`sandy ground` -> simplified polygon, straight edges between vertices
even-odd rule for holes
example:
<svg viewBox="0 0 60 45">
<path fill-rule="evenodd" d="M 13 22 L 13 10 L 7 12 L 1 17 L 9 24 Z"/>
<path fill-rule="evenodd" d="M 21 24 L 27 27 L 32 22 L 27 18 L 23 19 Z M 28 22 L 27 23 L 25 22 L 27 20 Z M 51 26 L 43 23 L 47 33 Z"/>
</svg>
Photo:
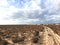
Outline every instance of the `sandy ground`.
<svg viewBox="0 0 60 45">
<path fill-rule="evenodd" d="M 23 31 L 21 30 L 20 29 L 24 29 L 22 28 L 24 26 L 20 27 L 20 29 L 18 29 L 18 27 L 17 28 L 16 27 L 14 28 L 12 27 L 12 30 L 10 30 L 11 28 L 10 26 L 9 29 L 5 28 L 5 29 L 1 29 L 5 27 L 0 27 L 0 45 L 60 45 L 60 36 L 57 33 L 54 32 L 53 29 L 50 28 L 50 27 L 43 25 L 40 27 L 40 30 L 37 30 L 36 28 L 34 28 L 35 30 L 33 30 L 33 28 L 32 29 L 27 26 L 28 29 L 27 29 L 25 31 L 24 30 Z M 41 27 L 44 27 L 41 29 Z M 13 29 L 15 29 L 14 31 Z M 38 26 L 39 27 L 39 26 Z M 26 27 L 25 28 L 26 28 Z M 16 29 L 15 28 L 16 28 Z M 7 30 L 6 29 L 7 29 Z M 18 30 L 17 29 L 18 29 Z M 29 29 L 30 29 L 30 30 Z M 8 30 L 8 31 L 7 31 Z"/>
</svg>

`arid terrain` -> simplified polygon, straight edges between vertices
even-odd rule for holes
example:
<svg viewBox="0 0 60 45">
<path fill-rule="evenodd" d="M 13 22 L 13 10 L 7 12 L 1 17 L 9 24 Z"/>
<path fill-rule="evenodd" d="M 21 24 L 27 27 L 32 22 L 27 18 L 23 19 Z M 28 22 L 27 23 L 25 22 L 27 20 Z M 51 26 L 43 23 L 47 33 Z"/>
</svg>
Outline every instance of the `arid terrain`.
<svg viewBox="0 0 60 45">
<path fill-rule="evenodd" d="M 42 24 L 40 25 L 0 25 L 0 45 L 60 45 L 60 24 L 48 24 L 44 25 Z"/>
</svg>

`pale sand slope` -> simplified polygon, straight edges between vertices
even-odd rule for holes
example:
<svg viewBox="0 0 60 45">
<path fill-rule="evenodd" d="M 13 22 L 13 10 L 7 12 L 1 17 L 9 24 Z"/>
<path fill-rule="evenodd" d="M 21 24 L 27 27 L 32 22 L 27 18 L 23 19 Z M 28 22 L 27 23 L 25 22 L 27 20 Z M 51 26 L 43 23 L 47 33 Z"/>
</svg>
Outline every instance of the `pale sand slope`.
<svg viewBox="0 0 60 45">
<path fill-rule="evenodd" d="M 42 36 L 43 34 L 43 38 L 44 37 L 42 42 L 44 43 L 40 45 L 60 45 L 60 36 L 59 36 L 55 33 L 54 32 L 51 28 L 44 26 L 44 30 Z"/>
</svg>

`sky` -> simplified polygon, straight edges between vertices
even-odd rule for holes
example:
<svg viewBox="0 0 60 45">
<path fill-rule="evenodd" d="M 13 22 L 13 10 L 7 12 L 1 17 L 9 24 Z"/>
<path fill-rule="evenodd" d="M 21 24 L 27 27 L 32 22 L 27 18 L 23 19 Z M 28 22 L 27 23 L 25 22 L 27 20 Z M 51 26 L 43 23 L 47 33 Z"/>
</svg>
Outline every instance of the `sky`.
<svg viewBox="0 0 60 45">
<path fill-rule="evenodd" d="M 47 24 L 60 23 L 60 0 L 0 0 L 0 24 Z"/>
</svg>

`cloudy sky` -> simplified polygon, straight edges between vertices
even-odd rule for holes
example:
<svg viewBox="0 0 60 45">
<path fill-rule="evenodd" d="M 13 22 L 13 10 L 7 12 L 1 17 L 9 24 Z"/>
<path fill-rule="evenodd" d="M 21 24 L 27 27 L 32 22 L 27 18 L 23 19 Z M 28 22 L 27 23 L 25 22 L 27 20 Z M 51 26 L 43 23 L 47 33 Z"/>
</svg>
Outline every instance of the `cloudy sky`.
<svg viewBox="0 0 60 45">
<path fill-rule="evenodd" d="M 56 23 L 60 23 L 60 0 L 0 0 L 0 24 L 46 24 L 49 23 L 47 24 Z"/>
</svg>

